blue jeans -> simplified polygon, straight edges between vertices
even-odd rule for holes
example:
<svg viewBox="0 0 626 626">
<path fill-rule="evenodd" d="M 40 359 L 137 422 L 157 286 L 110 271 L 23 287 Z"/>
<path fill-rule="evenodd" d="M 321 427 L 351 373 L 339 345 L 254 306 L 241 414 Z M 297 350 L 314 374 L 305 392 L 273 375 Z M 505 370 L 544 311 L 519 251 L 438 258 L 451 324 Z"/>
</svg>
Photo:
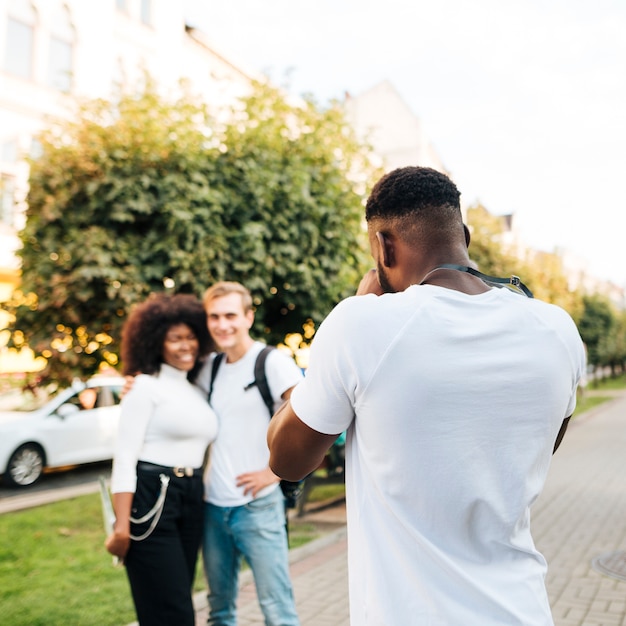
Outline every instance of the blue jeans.
<svg viewBox="0 0 626 626">
<path fill-rule="evenodd" d="M 288 548 L 285 521 L 284 499 L 280 488 L 276 488 L 271 494 L 237 507 L 220 507 L 207 503 L 205 511 L 204 536 L 202 548 L 205 571 L 209 588 L 209 611 L 208 626 L 236 626 L 236 602 L 238 590 L 238 577 L 242 556 L 246 559 L 253 573 L 260 607 L 265 619 L 266 626 L 299 626 L 288 568 Z"/>
</svg>

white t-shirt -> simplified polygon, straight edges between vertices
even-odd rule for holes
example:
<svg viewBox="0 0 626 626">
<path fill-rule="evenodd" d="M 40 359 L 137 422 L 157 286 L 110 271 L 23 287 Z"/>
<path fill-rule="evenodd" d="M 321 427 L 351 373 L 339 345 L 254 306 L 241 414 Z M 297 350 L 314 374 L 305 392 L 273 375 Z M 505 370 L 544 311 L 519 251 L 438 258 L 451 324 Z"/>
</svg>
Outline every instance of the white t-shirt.
<svg viewBox="0 0 626 626">
<path fill-rule="evenodd" d="M 138 460 L 171 467 L 184 466 L 201 468 L 207 446 L 215 439 L 217 432 L 217 418 L 200 390 L 186 379 L 187 373 L 163 363 L 157 375 L 138 375 L 131 390 L 124 396 L 121 405 L 121 413 L 115 454 L 113 462 L 111 484 L 111 493 L 136 491 L 136 465 Z"/>
<path fill-rule="evenodd" d="M 214 383 L 211 405 L 217 414 L 219 425 L 218 436 L 211 449 L 210 460 L 205 489 L 205 500 L 215 505 L 228 507 L 244 505 L 253 499 L 250 494 L 243 495 L 243 487 L 236 486 L 236 477 L 244 473 L 263 470 L 269 466 L 269 450 L 267 446 L 267 430 L 270 418 L 269 412 L 257 387 L 253 386 L 245 389 L 254 379 L 254 367 L 257 356 L 266 344 L 255 342 L 246 354 L 236 362 L 229 363 L 224 359 L 220 365 Z M 278 407 L 282 402 L 281 395 L 302 380 L 302 372 L 291 357 L 277 350 L 273 350 L 268 354 L 265 364 L 265 372 L 272 397 Z M 212 363 L 212 358 L 199 373 L 196 384 L 208 393 Z M 266 495 L 278 487 L 277 482 L 258 492 L 257 498 Z"/>
<path fill-rule="evenodd" d="M 561 422 L 575 410 L 576 387 L 585 367 L 583 345 L 573 321 L 563 309 L 498 288 L 473 296 L 431 285 L 414 286 L 399 294 L 352 297 L 340 303 L 319 328 L 312 346 L 307 375 L 291 395 L 291 405 L 302 421 L 319 432 L 336 435 L 348 428 L 346 455 L 351 623 L 360 626 L 398 626 L 417 625 L 544 626 L 553 624 L 544 583 L 546 563 L 534 546 L 529 527 L 529 508 L 543 487 Z"/>
</svg>

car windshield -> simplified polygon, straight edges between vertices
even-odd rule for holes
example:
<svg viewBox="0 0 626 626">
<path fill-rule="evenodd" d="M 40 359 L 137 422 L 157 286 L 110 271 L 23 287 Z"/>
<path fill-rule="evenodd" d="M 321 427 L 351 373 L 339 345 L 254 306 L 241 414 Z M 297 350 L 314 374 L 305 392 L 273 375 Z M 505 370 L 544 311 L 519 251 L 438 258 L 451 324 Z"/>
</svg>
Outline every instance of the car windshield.
<svg viewBox="0 0 626 626">
<path fill-rule="evenodd" d="M 15 388 L 3 391 L 0 395 L 0 411 L 4 412 L 9 411 L 22 411 L 26 412 L 35 410 L 41 407 L 53 397 L 59 390 L 59 386 L 54 384 L 47 387 L 23 388 Z"/>
</svg>

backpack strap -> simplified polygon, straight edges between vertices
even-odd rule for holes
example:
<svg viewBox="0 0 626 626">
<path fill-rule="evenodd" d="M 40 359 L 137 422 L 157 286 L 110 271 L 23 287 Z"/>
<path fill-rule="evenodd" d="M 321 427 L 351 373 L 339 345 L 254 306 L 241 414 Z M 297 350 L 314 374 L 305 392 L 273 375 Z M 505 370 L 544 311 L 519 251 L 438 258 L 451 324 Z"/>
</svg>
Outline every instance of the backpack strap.
<svg viewBox="0 0 626 626">
<path fill-rule="evenodd" d="M 224 358 L 225 354 L 223 353 L 218 353 L 214 358 L 212 364 L 210 383 L 209 387 L 208 396 L 207 400 L 210 406 L 214 386 L 214 382 L 220 365 Z"/>
<path fill-rule="evenodd" d="M 265 346 L 258 355 L 255 362 L 254 373 L 254 381 L 253 385 L 256 385 L 270 414 L 270 419 L 274 414 L 274 402 L 269 387 L 265 371 L 265 362 L 269 353 L 276 348 L 273 346 Z"/>
<path fill-rule="evenodd" d="M 274 403 L 265 372 L 265 362 L 269 353 L 276 348 L 273 346 L 265 346 L 258 354 L 255 362 L 254 371 L 254 381 L 245 387 L 246 390 L 254 386 L 257 387 L 267 408 L 271 418 L 274 413 Z M 218 353 L 214 358 L 212 364 L 211 375 L 208 394 L 208 402 L 210 405 L 214 386 L 214 382 L 220 365 L 224 358 L 225 353 Z"/>
</svg>

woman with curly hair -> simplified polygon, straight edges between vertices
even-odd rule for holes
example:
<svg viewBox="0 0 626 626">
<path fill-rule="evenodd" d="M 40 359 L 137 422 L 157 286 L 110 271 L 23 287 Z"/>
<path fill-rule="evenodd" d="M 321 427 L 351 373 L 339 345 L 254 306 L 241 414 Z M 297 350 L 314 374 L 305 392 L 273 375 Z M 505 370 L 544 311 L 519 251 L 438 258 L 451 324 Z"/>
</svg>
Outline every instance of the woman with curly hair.
<svg viewBox="0 0 626 626">
<path fill-rule="evenodd" d="M 191 382 L 212 347 L 202 303 L 194 296 L 181 294 L 170 296 L 161 294 L 152 296 L 133 310 L 125 323 L 122 333 L 123 374 L 137 375 L 133 386 L 123 398 L 117 444 L 112 470 L 111 487 L 116 518 L 113 531 L 106 541 L 106 549 L 124 562 L 139 623 L 143 626 L 194 626 L 195 618 L 191 595 L 203 526 L 203 491 L 202 468 L 207 448 L 217 435 L 217 420 L 205 397 Z"/>
</svg>

